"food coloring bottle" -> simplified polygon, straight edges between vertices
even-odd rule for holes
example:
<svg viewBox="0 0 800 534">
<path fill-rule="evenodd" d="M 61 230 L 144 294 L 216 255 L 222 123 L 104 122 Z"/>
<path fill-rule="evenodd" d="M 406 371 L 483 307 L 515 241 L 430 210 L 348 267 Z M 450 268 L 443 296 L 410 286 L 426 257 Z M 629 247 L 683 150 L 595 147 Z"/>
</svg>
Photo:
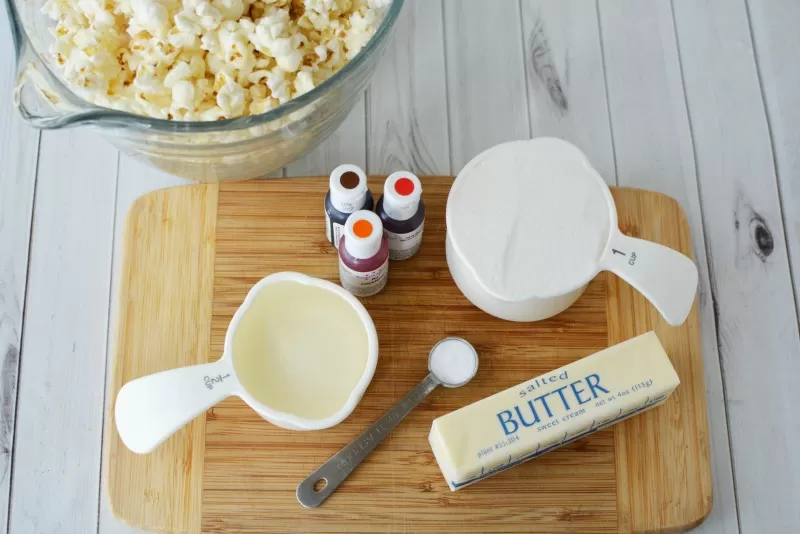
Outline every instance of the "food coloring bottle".
<svg viewBox="0 0 800 534">
<path fill-rule="evenodd" d="M 419 178 L 411 172 L 401 171 L 390 175 L 384 183 L 384 192 L 378 202 L 376 212 L 383 223 L 384 231 L 389 243 L 389 256 L 391 260 L 402 260 L 410 258 L 417 253 L 421 245 L 423 233 L 425 214 L 424 204 L 421 200 L 422 187 Z"/>
<path fill-rule="evenodd" d="M 372 210 L 374 203 L 373 197 L 367 185 L 367 177 L 364 171 L 357 165 L 345 164 L 337 167 L 330 175 L 329 190 L 325 198 L 326 228 L 326 233 L 328 240 L 334 247 L 338 248 L 346 221 L 351 214 L 361 209 Z"/>
<path fill-rule="evenodd" d="M 387 239 L 384 235 L 381 220 L 374 212 L 362 210 L 354 213 L 347 219 L 339 247 L 339 266 L 340 280 L 343 287 L 357 297 L 367 297 L 378 293 L 385 287 L 388 275 L 389 260 L 389 249 Z"/>
</svg>

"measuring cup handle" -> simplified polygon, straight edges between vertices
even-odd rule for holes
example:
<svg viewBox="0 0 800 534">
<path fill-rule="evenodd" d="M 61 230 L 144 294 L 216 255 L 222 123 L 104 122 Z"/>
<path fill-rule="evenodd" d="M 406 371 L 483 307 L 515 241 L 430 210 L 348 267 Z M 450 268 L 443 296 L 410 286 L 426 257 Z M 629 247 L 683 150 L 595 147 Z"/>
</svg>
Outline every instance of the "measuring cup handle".
<svg viewBox="0 0 800 534">
<path fill-rule="evenodd" d="M 623 279 L 640 292 L 650 301 L 669 324 L 675 326 L 684 322 L 690 310 L 695 297 L 698 281 L 697 267 L 690 258 L 674 250 L 653 242 L 626 236 L 617 230 L 601 260 L 601 268 L 611 271 Z"/>
<path fill-rule="evenodd" d="M 298 485 L 296 492 L 297 499 L 304 507 L 313 508 L 320 506 L 336 489 L 409 413 L 416 406 L 432 391 L 439 385 L 439 381 L 430 374 L 383 416 L 361 434 L 323 464 Z M 325 484 L 318 490 L 314 487 L 319 483 Z"/>
<path fill-rule="evenodd" d="M 142 377 L 126 383 L 120 390 L 116 399 L 114 416 L 118 432 L 123 442 L 131 451 L 141 454 L 150 452 L 179 429 L 204 411 L 232 394 L 238 382 L 229 361 L 223 359 L 216 362 L 169 370 Z"/>
</svg>

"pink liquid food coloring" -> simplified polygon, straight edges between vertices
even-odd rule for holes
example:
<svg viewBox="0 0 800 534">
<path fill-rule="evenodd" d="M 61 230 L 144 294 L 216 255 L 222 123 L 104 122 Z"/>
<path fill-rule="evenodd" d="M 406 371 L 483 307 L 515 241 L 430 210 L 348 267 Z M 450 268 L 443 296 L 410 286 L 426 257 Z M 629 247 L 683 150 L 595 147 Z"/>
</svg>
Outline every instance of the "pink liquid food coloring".
<svg viewBox="0 0 800 534">
<path fill-rule="evenodd" d="M 404 260 L 412 257 L 419 251 L 422 241 L 424 227 L 425 211 L 424 205 L 421 199 L 422 189 L 421 183 L 418 177 L 412 173 L 405 171 L 400 171 L 391 174 L 385 181 L 383 194 L 377 203 L 376 212 L 380 218 L 384 228 L 384 233 L 388 240 L 389 248 L 389 259 L 394 260 Z"/>
<path fill-rule="evenodd" d="M 385 286 L 388 278 L 389 258 L 389 247 L 380 218 L 373 211 L 361 210 L 350 215 L 345 224 L 343 234 L 338 248 L 339 254 L 339 271 L 342 287 L 357 297 L 367 297 L 379 293 Z"/>
</svg>

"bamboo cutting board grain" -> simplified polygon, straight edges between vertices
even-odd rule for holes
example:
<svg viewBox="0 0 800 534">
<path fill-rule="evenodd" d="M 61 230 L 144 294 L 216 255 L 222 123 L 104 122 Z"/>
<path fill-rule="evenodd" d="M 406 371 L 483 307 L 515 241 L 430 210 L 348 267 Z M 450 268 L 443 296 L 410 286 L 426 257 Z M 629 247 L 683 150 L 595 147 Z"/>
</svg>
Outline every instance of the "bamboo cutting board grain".
<svg viewBox="0 0 800 534">
<path fill-rule="evenodd" d="M 424 177 L 423 182 L 427 216 L 423 248 L 412 260 L 391 264 L 388 288 L 378 296 L 363 300 L 378 328 L 380 352 L 377 374 L 359 406 L 347 420 L 332 429 L 315 432 L 291 432 L 265 422 L 238 399 L 228 399 L 188 425 L 150 455 L 136 456 L 121 444 L 110 409 L 107 440 L 108 486 L 113 512 L 125 522 L 151 530 L 171 532 L 544 532 L 671 532 L 692 528 L 709 514 L 713 501 L 703 368 L 696 305 L 683 326 L 670 328 L 644 298 L 615 276 L 600 275 L 572 308 L 549 320 L 522 324 L 496 320 L 474 307 L 460 294 L 449 275 L 444 256 L 444 208 L 452 177 Z M 273 271 L 293 270 L 338 282 L 337 255 L 325 240 L 322 201 L 327 185 L 326 177 L 190 186 L 159 191 L 139 199 L 129 213 L 125 237 L 112 400 L 123 383 L 143 375 L 179 366 L 215 360 L 221 354 L 226 326 L 252 284 Z M 447 487 L 426 441 L 431 421 L 436 417 L 648 330 L 656 330 L 682 382 L 667 404 L 453 494 Z M 438 340 L 452 334 L 472 341 L 481 356 L 477 377 L 464 388 L 436 391 L 420 405 L 320 509 L 305 510 L 295 500 L 295 487 L 304 477 L 373 422 L 425 376 L 428 350 Z M 634 189 L 614 189 L 621 229 L 627 234 L 654 240 L 690 255 L 691 240 L 685 216 L 673 198 Z M 370 187 L 378 193 L 383 179 L 373 178 Z"/>
</svg>

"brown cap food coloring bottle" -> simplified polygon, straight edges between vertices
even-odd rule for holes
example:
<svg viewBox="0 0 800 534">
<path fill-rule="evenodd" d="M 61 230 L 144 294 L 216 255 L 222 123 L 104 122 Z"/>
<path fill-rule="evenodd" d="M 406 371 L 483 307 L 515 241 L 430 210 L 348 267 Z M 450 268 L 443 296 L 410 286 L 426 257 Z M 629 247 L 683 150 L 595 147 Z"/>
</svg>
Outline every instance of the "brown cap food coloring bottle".
<svg viewBox="0 0 800 534">
<path fill-rule="evenodd" d="M 351 214 L 361 209 L 372 210 L 374 203 L 373 197 L 367 185 L 367 175 L 359 166 L 348 164 L 337 166 L 330 175 L 329 190 L 325 198 L 326 226 L 326 234 L 329 242 L 338 248 L 345 223 Z"/>
</svg>

